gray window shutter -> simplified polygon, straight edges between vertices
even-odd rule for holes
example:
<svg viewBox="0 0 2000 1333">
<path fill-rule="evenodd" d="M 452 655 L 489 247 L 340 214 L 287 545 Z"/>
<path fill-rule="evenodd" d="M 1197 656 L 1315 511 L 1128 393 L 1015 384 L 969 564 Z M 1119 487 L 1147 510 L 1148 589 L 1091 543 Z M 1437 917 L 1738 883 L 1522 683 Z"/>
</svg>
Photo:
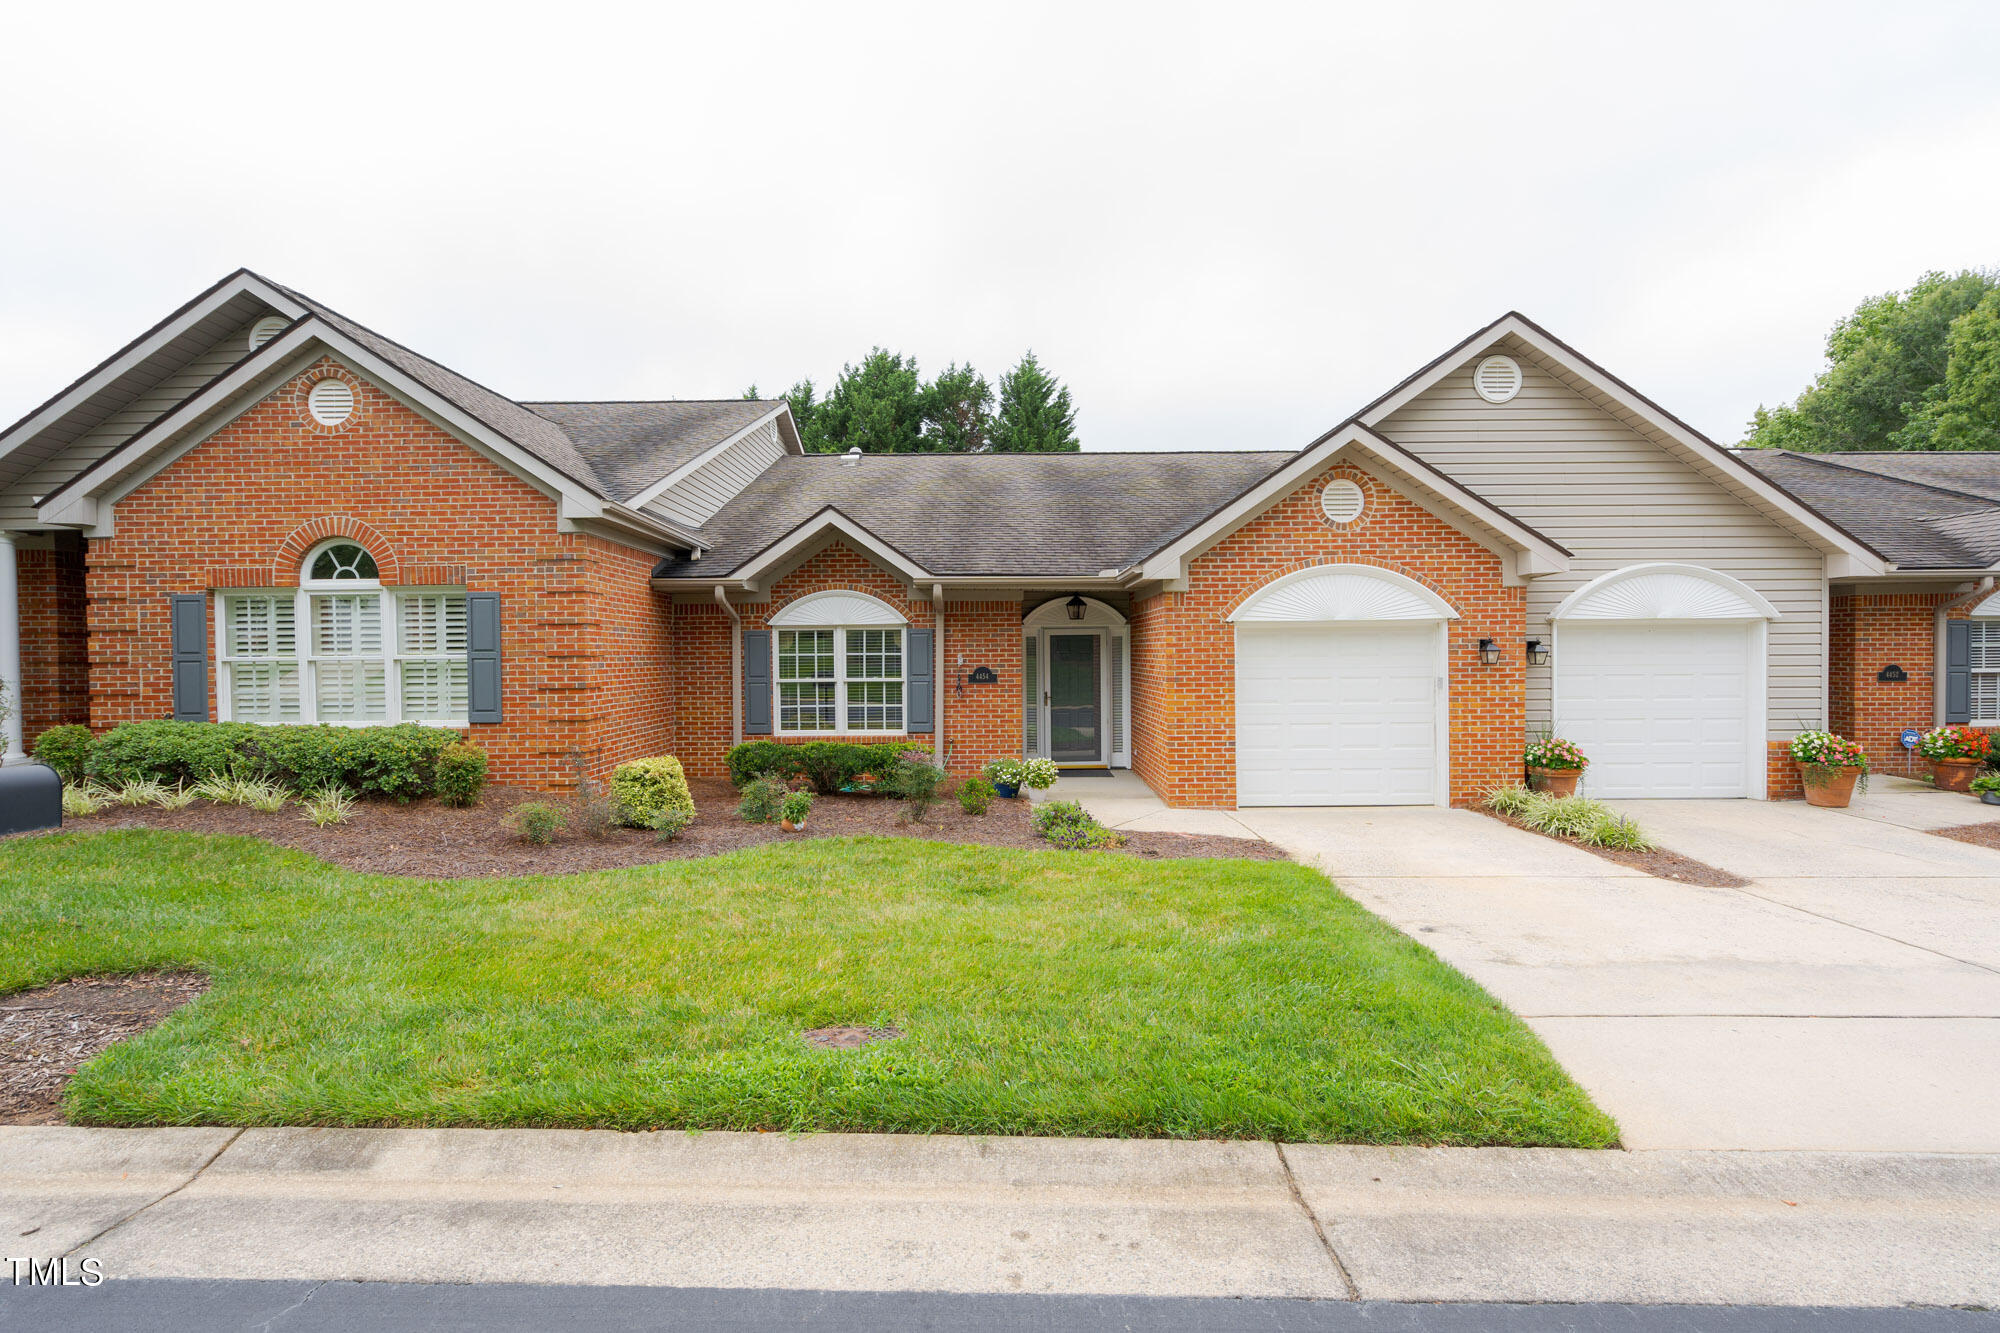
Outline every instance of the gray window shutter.
<svg viewBox="0 0 2000 1333">
<path fill-rule="evenodd" d="M 771 632 L 763 631 L 743 631 L 744 699 L 744 734 L 749 735 L 770 735 L 773 731 L 771 668 Z"/>
<path fill-rule="evenodd" d="M 1037 689 L 1037 637 L 1030 636 L 1023 639 L 1023 758 L 1038 757 L 1037 721 L 1039 716 Z"/>
<path fill-rule="evenodd" d="M 912 628 L 907 631 L 905 704 L 906 730 L 914 733 L 934 730 L 933 711 L 934 693 L 933 632 L 930 628 Z"/>
<path fill-rule="evenodd" d="M 207 666 L 207 616 L 208 599 L 205 594 L 175 594 L 170 596 L 173 718 L 177 721 L 207 721 L 209 716 Z"/>
<path fill-rule="evenodd" d="M 503 720 L 499 596 L 498 592 L 481 591 L 467 593 L 468 631 L 468 667 L 469 699 L 468 722 L 474 724 L 497 724 Z"/>
<path fill-rule="evenodd" d="M 1962 620 L 1947 620 L 1946 627 L 1945 723 L 1963 724 L 1970 722 L 1970 622 Z"/>
</svg>

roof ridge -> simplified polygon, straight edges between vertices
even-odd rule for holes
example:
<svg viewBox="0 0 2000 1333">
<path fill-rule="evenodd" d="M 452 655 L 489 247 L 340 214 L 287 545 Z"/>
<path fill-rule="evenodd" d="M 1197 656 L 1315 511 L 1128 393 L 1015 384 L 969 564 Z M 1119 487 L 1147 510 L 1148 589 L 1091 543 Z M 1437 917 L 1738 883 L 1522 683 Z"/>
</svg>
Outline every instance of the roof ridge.
<svg viewBox="0 0 2000 1333">
<path fill-rule="evenodd" d="M 600 405 L 604 404 L 645 405 L 668 403 L 750 403 L 772 406 L 788 401 L 784 399 L 749 399 L 737 397 L 716 398 L 659 398 L 637 399 L 527 399 L 511 400 L 524 407 L 559 405 Z"/>
</svg>

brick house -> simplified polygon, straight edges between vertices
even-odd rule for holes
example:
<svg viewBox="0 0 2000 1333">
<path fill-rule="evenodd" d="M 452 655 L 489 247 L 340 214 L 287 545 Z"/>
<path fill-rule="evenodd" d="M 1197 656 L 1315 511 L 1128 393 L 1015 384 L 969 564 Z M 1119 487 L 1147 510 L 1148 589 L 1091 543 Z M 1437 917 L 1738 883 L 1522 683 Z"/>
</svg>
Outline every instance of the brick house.
<svg viewBox="0 0 2000 1333">
<path fill-rule="evenodd" d="M 7 750 L 56 723 L 172 718 L 363 725 L 404 721 L 462 729 L 491 753 L 496 780 L 543 787 L 644 754 L 675 753 L 694 774 L 716 775 L 739 739 L 922 738 L 954 772 L 1024 752 L 1083 767 L 1130 768 L 1175 805 L 1463 803 L 1518 775 L 1523 738 L 1552 727 L 1591 753 L 1598 795 L 1779 796 L 1796 790 L 1783 739 L 1832 716 L 1871 744 L 1931 686 L 1930 629 L 1980 613 L 1974 506 L 1922 517 L 1960 563 L 1910 572 L 1908 495 L 1855 519 L 1786 469 L 1719 448 L 1528 320 L 1511 314 L 1478 331 L 1303 449 L 1261 452 L 837 456 L 805 454 L 783 401 L 525 402 L 508 399 L 289 289 L 244 270 L 225 278 L 0 435 L 0 672 L 21 694 Z M 1872 663 L 1890 644 L 1911 678 L 1886 695 Z M 1941 683 L 1921 722 L 1951 714 L 1954 686 Z M 1945 652 L 1978 655 L 1982 641 L 1937 633 Z M 1935 488 L 1875 470 L 1885 485 Z"/>
</svg>

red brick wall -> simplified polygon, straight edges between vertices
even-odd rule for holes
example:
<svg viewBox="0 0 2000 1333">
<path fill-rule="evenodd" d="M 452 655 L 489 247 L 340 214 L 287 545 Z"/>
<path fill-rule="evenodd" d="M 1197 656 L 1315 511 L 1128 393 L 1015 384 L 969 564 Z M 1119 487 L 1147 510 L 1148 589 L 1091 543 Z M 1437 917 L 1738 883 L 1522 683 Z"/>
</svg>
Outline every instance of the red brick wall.
<svg viewBox="0 0 2000 1333">
<path fill-rule="evenodd" d="M 22 549 L 17 552 L 22 682 L 21 714 L 23 739 L 31 751 L 36 736 L 55 725 L 90 722 L 89 667 L 85 558 L 79 549 Z"/>
<path fill-rule="evenodd" d="M 1451 798 L 1454 804 L 1472 804 L 1491 786 L 1518 780 L 1524 731 L 1524 590 L 1503 585 L 1500 558 L 1357 468 L 1342 464 L 1328 469 L 1191 563 L 1188 593 L 1163 593 L 1135 603 L 1133 619 L 1133 730 L 1135 768 L 1154 790 L 1173 805 L 1224 808 L 1235 805 L 1234 631 L 1227 618 L 1253 592 L 1287 573 L 1331 562 L 1368 564 L 1403 574 L 1436 591 L 1461 614 L 1449 627 Z M 1368 496 L 1362 519 L 1338 529 L 1323 517 L 1318 496 L 1326 480 L 1336 475 L 1356 481 Z M 1477 640 L 1495 638 L 1506 654 L 1501 664 L 1485 667 L 1477 658 Z"/>
<path fill-rule="evenodd" d="M 1829 674 L 1829 712 L 1831 729 L 1861 743 L 1879 771 L 1898 773 L 1927 773 L 1925 761 L 1911 758 L 1899 742 L 1903 728 L 1932 726 L 1935 707 L 1935 612 L 1938 605 L 1956 595 L 1951 589 L 1910 593 L 1835 593 L 1832 599 Z M 1901 665 L 1910 677 L 1906 682 L 1880 682 L 1875 676 L 1889 664 Z"/>
<path fill-rule="evenodd" d="M 1020 603 L 946 603 L 946 645 L 938 669 L 947 673 L 944 718 L 947 765 L 955 773 L 971 773 L 995 755 L 1020 753 Z M 731 686 L 730 620 L 718 606 L 683 604 L 674 607 L 671 633 L 676 752 L 688 773 L 722 777 L 734 720 Z M 887 570 L 844 543 L 834 542 L 776 581 L 768 601 L 737 606 L 745 631 L 768 630 L 770 618 L 799 597 L 830 590 L 859 591 L 882 599 L 918 628 L 935 624 L 931 602 L 911 596 L 908 587 Z M 1000 677 L 999 685 L 957 685 L 956 659 L 963 652 L 968 670 L 977 665 L 993 666 Z M 801 743 L 822 737 L 768 738 Z M 930 740 L 928 731 L 914 739 Z"/>
<path fill-rule="evenodd" d="M 168 595 L 235 586 L 294 586 L 304 550 L 328 535 L 352 536 L 375 555 L 384 584 L 456 583 L 501 593 L 504 722 L 470 728 L 472 738 L 490 753 L 495 781 L 559 787 L 573 778 L 572 751 L 582 750 L 598 775 L 615 762 L 665 750 L 672 722 L 666 608 L 646 583 L 652 558 L 601 539 L 558 532 L 555 502 L 365 381 L 325 361 L 277 390 L 118 503 L 116 535 L 89 544 L 90 720 L 95 727 L 171 715 Z M 340 374 L 354 385 L 357 411 L 337 429 L 318 426 L 305 411 L 306 390 L 326 374 Z M 211 709 L 216 678 L 211 641 Z"/>
</svg>

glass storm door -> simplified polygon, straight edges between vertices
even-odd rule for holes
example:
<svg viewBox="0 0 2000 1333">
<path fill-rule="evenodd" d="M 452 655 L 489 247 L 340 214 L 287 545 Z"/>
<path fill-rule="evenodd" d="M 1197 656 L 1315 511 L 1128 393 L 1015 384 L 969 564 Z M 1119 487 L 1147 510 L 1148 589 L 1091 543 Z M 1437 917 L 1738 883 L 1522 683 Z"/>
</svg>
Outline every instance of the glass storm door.
<svg viewBox="0 0 2000 1333">
<path fill-rule="evenodd" d="M 1059 763 L 1101 763 L 1104 759 L 1101 746 L 1100 636 L 1096 634 L 1051 634 L 1048 639 L 1050 758 Z"/>
</svg>

